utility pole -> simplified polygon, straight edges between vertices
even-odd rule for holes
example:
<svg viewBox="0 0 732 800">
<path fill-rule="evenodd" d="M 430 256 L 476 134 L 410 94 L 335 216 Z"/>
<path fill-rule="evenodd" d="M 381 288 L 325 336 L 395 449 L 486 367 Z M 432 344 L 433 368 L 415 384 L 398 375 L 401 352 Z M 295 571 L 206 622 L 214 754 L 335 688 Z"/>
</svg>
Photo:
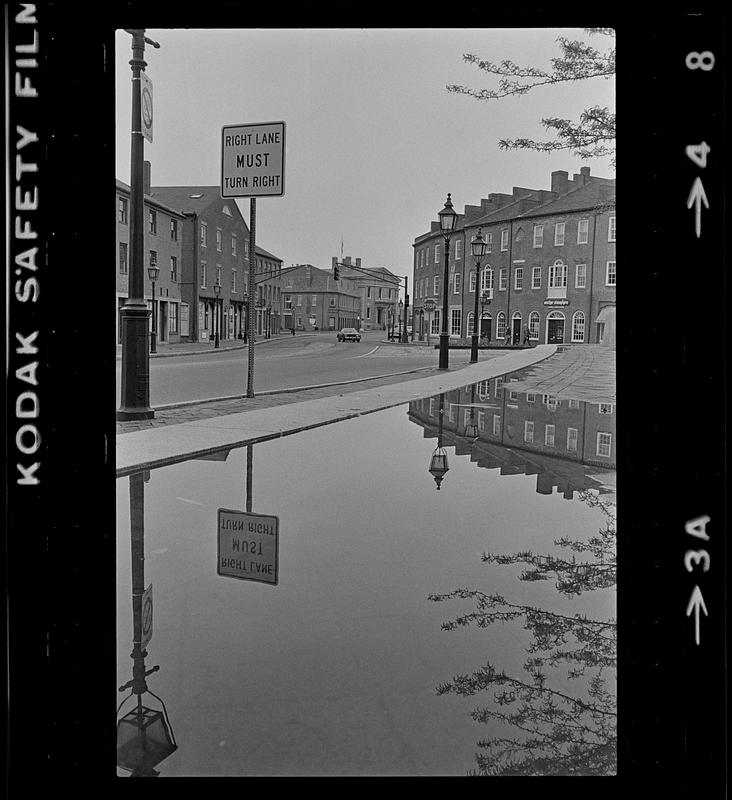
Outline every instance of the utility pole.
<svg viewBox="0 0 732 800">
<path fill-rule="evenodd" d="M 144 58 L 145 42 L 159 49 L 159 44 L 144 36 L 144 29 L 129 29 L 128 33 L 132 35 L 132 58 L 129 63 L 132 71 L 131 163 L 130 218 L 130 258 L 128 300 L 120 311 L 121 336 L 122 340 L 121 403 L 116 415 L 117 420 L 151 419 L 155 415 L 149 403 L 149 324 L 150 312 L 144 299 L 144 147 L 141 108 L 141 73 L 146 65 Z"/>
<path fill-rule="evenodd" d="M 403 314 L 404 312 L 403 327 L 402 342 L 405 343 L 409 342 L 407 331 L 408 310 L 409 306 L 408 283 L 408 276 L 405 276 L 405 294 L 404 307 Z"/>
</svg>

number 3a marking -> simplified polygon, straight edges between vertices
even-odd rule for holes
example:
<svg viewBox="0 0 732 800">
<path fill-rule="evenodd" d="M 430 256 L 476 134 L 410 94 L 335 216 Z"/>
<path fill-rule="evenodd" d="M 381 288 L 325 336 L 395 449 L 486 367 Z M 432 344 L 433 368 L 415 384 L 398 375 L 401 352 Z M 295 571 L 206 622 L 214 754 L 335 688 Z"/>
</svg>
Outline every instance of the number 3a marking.
<svg viewBox="0 0 732 800">
<path fill-rule="evenodd" d="M 687 550 L 684 559 L 684 563 L 687 571 L 691 572 L 693 568 L 691 563 L 693 559 L 695 564 L 699 564 L 702 560 L 704 562 L 702 568 L 704 572 L 709 571 L 710 557 L 706 550 L 699 550 L 695 551 L 691 550 Z"/>
<path fill-rule="evenodd" d="M 707 155 L 711 149 L 704 141 L 697 145 L 687 145 L 685 151 L 686 155 L 695 163 L 702 168 L 707 167 Z"/>
<path fill-rule="evenodd" d="M 692 51 L 687 54 L 685 62 L 688 69 L 692 70 L 701 69 L 704 71 L 710 71 L 713 69 L 715 62 L 714 54 L 710 51 L 704 51 L 700 53 L 695 51 Z"/>
</svg>

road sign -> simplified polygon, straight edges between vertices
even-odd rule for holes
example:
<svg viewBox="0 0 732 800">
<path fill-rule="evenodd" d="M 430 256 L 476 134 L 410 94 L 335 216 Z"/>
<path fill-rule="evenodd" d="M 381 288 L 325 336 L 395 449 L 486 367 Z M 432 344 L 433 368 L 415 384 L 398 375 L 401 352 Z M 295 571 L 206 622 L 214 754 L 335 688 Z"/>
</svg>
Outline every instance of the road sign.
<svg viewBox="0 0 732 800">
<path fill-rule="evenodd" d="M 221 193 L 222 197 L 243 197 L 282 196 L 284 191 L 285 145 L 285 121 L 222 126 L 222 158 Z"/>
<path fill-rule="evenodd" d="M 152 584 L 150 584 L 145 591 L 142 598 L 142 613 L 141 636 L 141 649 L 145 650 L 152 637 L 153 609 Z"/>
<path fill-rule="evenodd" d="M 277 516 L 259 514 L 219 508 L 218 513 L 218 528 L 217 573 L 222 576 L 267 583 L 276 585 L 278 581 L 278 555 L 279 521 Z"/>
<path fill-rule="evenodd" d="M 153 143 L 153 86 L 152 82 L 145 72 L 141 70 L 141 108 L 142 130 L 143 135 L 149 142 Z"/>
<path fill-rule="evenodd" d="M 424 310 L 428 312 L 433 312 L 436 308 L 436 302 L 433 298 L 429 298 L 423 301 L 423 306 Z"/>
</svg>

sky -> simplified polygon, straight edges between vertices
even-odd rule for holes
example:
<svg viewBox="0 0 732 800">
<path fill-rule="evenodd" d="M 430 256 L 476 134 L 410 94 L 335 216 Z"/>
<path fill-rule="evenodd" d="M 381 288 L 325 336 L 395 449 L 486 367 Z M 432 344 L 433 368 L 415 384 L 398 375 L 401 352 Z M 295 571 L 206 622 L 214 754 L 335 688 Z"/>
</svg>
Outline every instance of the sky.
<svg viewBox="0 0 732 800">
<path fill-rule="evenodd" d="M 597 78 L 565 85 L 538 88 L 521 97 L 486 102 L 447 92 L 445 85 L 455 83 L 477 88 L 496 88 L 495 79 L 463 60 L 464 52 L 497 62 L 503 59 L 547 69 L 560 51 L 556 38 L 588 39 L 581 29 L 350 29 L 148 29 L 145 35 L 161 44 L 159 49 L 146 45 L 147 74 L 154 84 L 154 143 L 145 142 L 145 159 L 151 161 L 152 185 L 220 185 L 221 126 L 285 120 L 286 126 L 285 196 L 258 198 L 256 243 L 289 264 L 306 263 L 329 269 L 332 257 L 342 255 L 361 258 L 362 266 L 385 266 L 398 275 L 412 275 L 413 238 L 429 230 L 450 191 L 457 212 L 493 192 L 511 192 L 513 186 L 549 189 L 551 171 L 579 172 L 581 165 L 590 166 L 592 175 L 615 177 L 608 158 L 581 161 L 566 152 L 549 154 L 499 150 L 498 139 L 519 137 L 550 139 L 540 119 L 555 116 L 576 120 L 583 109 L 592 105 L 614 108 L 614 81 Z M 119 30 L 116 37 L 116 178 L 130 183 L 131 36 Z M 592 36 L 590 42 L 602 52 L 612 44 L 606 36 Z M 249 199 L 236 200 L 245 220 L 249 221 Z"/>
</svg>

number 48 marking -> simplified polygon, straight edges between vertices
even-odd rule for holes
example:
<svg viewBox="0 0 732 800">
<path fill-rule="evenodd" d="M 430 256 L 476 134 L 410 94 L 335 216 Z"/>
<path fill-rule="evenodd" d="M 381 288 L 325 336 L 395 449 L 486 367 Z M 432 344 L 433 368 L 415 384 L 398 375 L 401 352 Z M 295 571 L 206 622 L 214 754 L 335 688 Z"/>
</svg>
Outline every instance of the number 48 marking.
<svg viewBox="0 0 732 800">
<path fill-rule="evenodd" d="M 711 148 L 704 141 L 697 145 L 687 145 L 685 151 L 687 156 L 701 168 L 705 168 L 707 165 L 707 156 Z"/>
</svg>

